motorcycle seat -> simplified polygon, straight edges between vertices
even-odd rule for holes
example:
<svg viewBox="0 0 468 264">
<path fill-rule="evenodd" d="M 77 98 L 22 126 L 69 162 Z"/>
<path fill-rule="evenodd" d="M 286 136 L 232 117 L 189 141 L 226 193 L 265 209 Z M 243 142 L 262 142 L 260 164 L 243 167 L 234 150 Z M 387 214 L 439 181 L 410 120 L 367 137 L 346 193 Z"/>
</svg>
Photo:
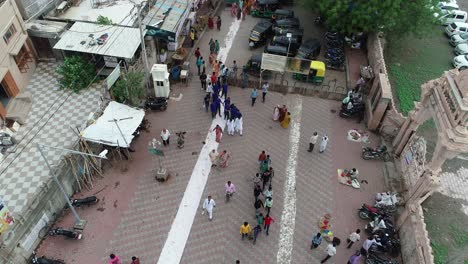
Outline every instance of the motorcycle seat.
<svg viewBox="0 0 468 264">
<path fill-rule="evenodd" d="M 364 205 L 370 212 L 374 213 L 378 213 L 378 210 L 374 207 L 367 204 L 364 204 Z"/>
</svg>

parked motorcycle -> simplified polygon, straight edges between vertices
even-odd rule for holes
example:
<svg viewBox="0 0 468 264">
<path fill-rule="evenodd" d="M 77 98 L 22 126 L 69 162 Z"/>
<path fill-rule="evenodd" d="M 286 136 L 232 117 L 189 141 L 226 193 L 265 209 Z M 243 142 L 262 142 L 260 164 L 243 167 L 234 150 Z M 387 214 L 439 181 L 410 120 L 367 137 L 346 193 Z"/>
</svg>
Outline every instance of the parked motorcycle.
<svg viewBox="0 0 468 264">
<path fill-rule="evenodd" d="M 184 131 L 179 131 L 181 132 L 176 132 L 177 138 L 178 136 L 177 141 L 177 145 L 179 149 L 180 147 L 180 149 L 184 147 L 185 140 L 185 136 L 186 132 Z"/>
<path fill-rule="evenodd" d="M 66 263 L 62 260 L 54 259 L 47 258 L 44 256 L 38 258 L 35 251 L 33 251 L 32 254 L 30 261 L 33 264 L 64 264 Z"/>
<path fill-rule="evenodd" d="M 82 234 L 78 232 L 65 229 L 58 227 L 59 228 L 54 228 L 49 230 L 47 234 L 50 236 L 55 236 L 59 235 L 60 236 L 64 236 L 72 239 L 79 240 L 82 238 Z"/>
<path fill-rule="evenodd" d="M 399 264 L 396 261 L 381 257 L 373 253 L 370 253 L 368 257 L 366 259 L 366 264 Z"/>
<path fill-rule="evenodd" d="M 358 122 L 359 122 L 363 119 L 364 115 L 365 108 L 363 107 L 353 107 L 353 108 L 349 110 L 347 109 L 341 109 L 339 113 L 339 116 L 343 118 L 358 118 Z"/>
<path fill-rule="evenodd" d="M 376 253 L 374 254 L 380 255 L 387 254 L 393 257 L 395 257 L 399 255 L 401 251 L 401 245 L 400 240 L 396 238 L 390 237 L 390 235 L 385 233 L 381 236 L 376 236 L 376 241 L 379 243 L 373 245 L 369 248 L 369 252 Z"/>
<path fill-rule="evenodd" d="M 160 98 L 162 97 L 157 98 L 153 97 L 149 97 L 146 101 L 144 107 L 145 110 L 163 111 L 165 111 L 167 108 L 168 102 L 166 98 Z"/>
<path fill-rule="evenodd" d="M 385 234 L 389 234 L 391 236 L 395 235 L 396 233 L 393 222 L 389 219 L 389 216 L 381 216 L 383 217 L 379 217 L 374 220 L 369 222 L 365 227 L 365 231 L 369 234 L 377 235 L 381 237 Z"/>
<path fill-rule="evenodd" d="M 365 147 L 363 147 L 362 152 L 362 158 L 365 160 L 378 159 L 382 158 L 385 162 L 386 161 L 390 160 L 390 156 L 385 145 L 382 145 L 377 148 Z"/>
<path fill-rule="evenodd" d="M 99 202 L 99 199 L 95 196 L 89 196 L 91 197 L 87 197 L 78 199 L 72 199 L 70 200 L 73 206 L 76 207 L 80 207 L 84 205 L 88 205 L 89 206 L 95 204 Z"/>
<path fill-rule="evenodd" d="M 375 207 L 372 206 L 364 203 L 358 211 L 358 214 L 361 219 L 374 219 L 377 217 L 385 216 L 389 214 L 386 210 Z"/>
</svg>

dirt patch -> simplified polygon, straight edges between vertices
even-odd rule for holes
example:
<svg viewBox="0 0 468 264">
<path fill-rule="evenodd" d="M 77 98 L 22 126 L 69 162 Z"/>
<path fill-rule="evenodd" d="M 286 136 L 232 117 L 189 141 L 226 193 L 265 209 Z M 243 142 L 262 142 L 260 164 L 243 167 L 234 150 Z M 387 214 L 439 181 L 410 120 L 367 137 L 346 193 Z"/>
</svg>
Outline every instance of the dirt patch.
<svg viewBox="0 0 468 264">
<path fill-rule="evenodd" d="M 464 214 L 462 210 L 462 205 L 467 203 L 462 200 L 454 199 L 436 192 L 423 203 L 424 214 L 427 227 L 435 260 L 435 264 L 457 264 L 468 263 L 468 228 L 466 224 L 468 221 L 468 215 Z"/>
</svg>

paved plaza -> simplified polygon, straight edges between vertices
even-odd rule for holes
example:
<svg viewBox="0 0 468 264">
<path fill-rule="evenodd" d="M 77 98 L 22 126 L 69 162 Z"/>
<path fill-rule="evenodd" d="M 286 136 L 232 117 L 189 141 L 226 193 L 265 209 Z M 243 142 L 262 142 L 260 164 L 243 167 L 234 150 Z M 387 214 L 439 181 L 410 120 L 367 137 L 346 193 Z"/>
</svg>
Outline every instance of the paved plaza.
<svg viewBox="0 0 468 264">
<path fill-rule="evenodd" d="M 243 263 L 318 263 L 325 255 L 326 242 L 312 252 L 309 247 L 312 236 L 318 231 L 318 220 L 326 213 L 332 213 L 332 231 L 344 242 L 350 232 L 366 224 L 357 217 L 357 210 L 363 202 L 371 202 L 375 193 L 384 190 L 382 170 L 382 163 L 378 161 L 365 161 L 360 157 L 362 144 L 346 140 L 347 131 L 351 129 L 365 129 L 363 124 L 357 124 L 355 120 L 345 120 L 337 117 L 341 102 L 290 94 L 269 93 L 264 104 L 259 97 L 254 107 L 250 106 L 250 89 L 230 87 L 229 94 L 231 101 L 242 111 L 244 122 L 244 136 L 223 136 L 217 151 L 227 150 L 232 155 L 228 168 L 211 168 L 193 223 L 186 222 L 191 228 L 180 263 L 234 263 L 237 258 Z M 63 259 L 68 263 L 107 263 L 108 255 L 112 252 L 121 256 L 126 264 L 133 255 L 140 257 L 142 263 L 157 263 L 197 161 L 207 157 L 199 157 L 212 124 L 211 114 L 202 109 L 203 96 L 197 76 L 193 76 L 188 85 L 180 84 L 174 85 L 170 96 L 181 100 L 171 100 L 166 112 L 148 112 L 147 117 L 152 123 L 151 131 L 140 135 L 133 144 L 132 160 L 107 164 L 105 177 L 95 185 L 93 191 L 83 192 L 78 196 L 97 195 L 101 202 L 93 207 L 78 209 L 79 216 L 89 221 L 81 241 L 66 240 L 60 237 L 49 237 L 40 245 L 39 254 Z M 255 224 L 255 216 L 252 178 L 258 170 L 257 157 L 263 149 L 270 155 L 275 173 L 272 183 L 274 193 L 271 215 L 275 220 L 271 227 L 269 237 L 262 233 L 254 246 L 250 240 L 241 241 L 239 226 L 245 221 Z M 153 172 L 158 161 L 147 152 L 147 144 L 153 138 L 157 138 L 164 127 L 172 132 L 171 145 L 165 148 L 163 163 L 170 173 L 170 179 L 164 183 L 155 181 Z M 231 47 L 226 54 L 228 67 L 235 58 L 242 66 L 248 54 L 242 47 L 247 46 L 247 35 L 254 23 L 249 16 L 246 21 L 241 23 Z M 359 169 L 361 178 L 369 181 L 358 190 L 338 183 L 336 169 L 355 167 Z M 227 9 L 222 11 L 223 27 L 221 31 L 208 31 L 199 42 L 206 57 L 209 38 L 219 39 L 224 47 L 231 20 Z M 273 106 L 287 104 L 293 120 L 289 128 L 285 129 L 272 120 Z M 309 138 L 314 131 L 331 138 L 326 152 L 319 155 L 317 146 L 313 153 L 307 152 Z M 217 204 L 213 221 L 208 221 L 207 216 L 202 214 L 201 205 L 207 195 L 212 195 Z M 337 249 L 337 255 L 326 263 L 344 263 L 360 245 L 356 245 L 348 251 L 343 243 Z M 224 200 L 224 185 L 229 179 L 237 186 L 237 192 L 227 205 Z M 175 131 L 187 131 L 185 147 L 181 150 L 176 147 Z M 72 215 L 67 215 L 56 224 L 67 228 L 73 225 Z M 370 134 L 370 145 L 375 146 L 380 143 L 376 135 Z M 344 79 L 341 73 L 340 81 L 344 86 Z"/>
</svg>

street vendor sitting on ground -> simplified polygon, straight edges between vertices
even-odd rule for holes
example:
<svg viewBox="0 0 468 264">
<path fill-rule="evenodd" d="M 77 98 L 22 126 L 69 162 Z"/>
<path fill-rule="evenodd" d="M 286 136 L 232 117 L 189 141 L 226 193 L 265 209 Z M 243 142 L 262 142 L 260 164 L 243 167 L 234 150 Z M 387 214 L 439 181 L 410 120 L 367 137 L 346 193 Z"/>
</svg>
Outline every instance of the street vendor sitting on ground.
<svg viewBox="0 0 468 264">
<path fill-rule="evenodd" d="M 359 173 L 359 172 L 356 168 L 352 168 L 348 173 L 348 176 L 352 179 L 350 180 L 355 180 L 355 179 L 357 180 Z"/>
</svg>

